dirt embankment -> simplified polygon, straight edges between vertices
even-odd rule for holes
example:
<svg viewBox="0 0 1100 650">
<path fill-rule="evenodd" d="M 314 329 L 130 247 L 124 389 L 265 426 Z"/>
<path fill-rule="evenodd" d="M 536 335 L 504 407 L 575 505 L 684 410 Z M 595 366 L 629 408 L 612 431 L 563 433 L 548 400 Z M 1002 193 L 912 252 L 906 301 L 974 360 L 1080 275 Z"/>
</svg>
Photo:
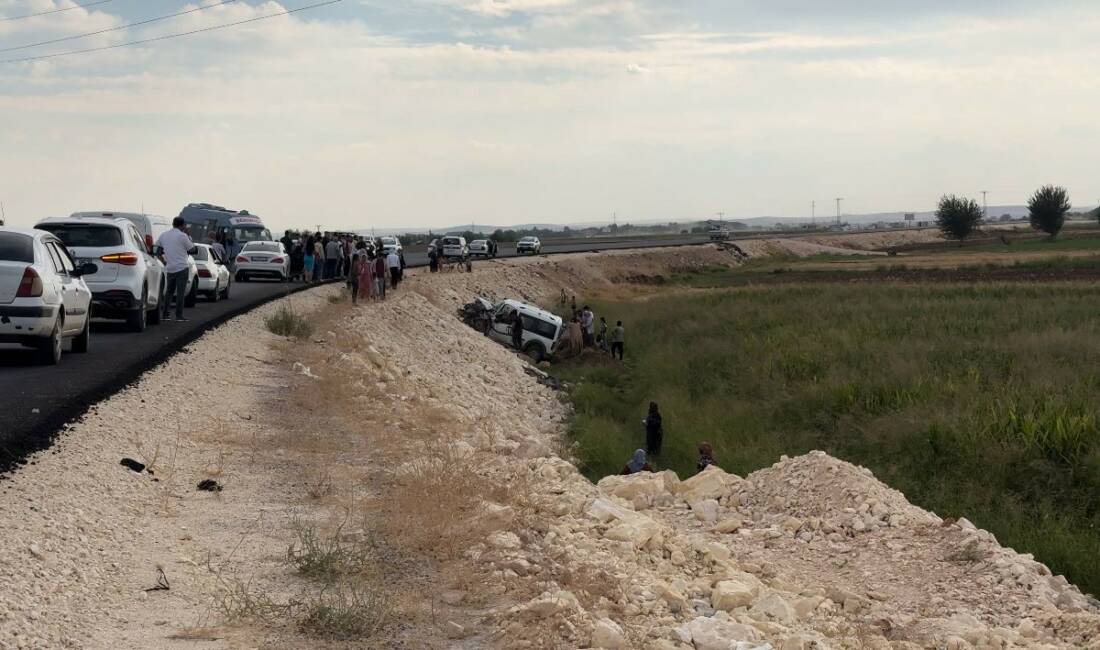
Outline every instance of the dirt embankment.
<svg viewBox="0 0 1100 650">
<path fill-rule="evenodd" d="M 474 274 L 418 272 L 385 302 L 354 307 L 327 302 L 331 287 L 294 299 L 297 310 L 313 314 L 314 333 L 301 341 L 275 337 L 262 327 L 275 304 L 218 329 L 71 428 L 55 449 L 5 483 L 0 520 L 8 532 L 1 553 L 0 648 L 76 647 L 119 648 L 348 647 L 774 649 L 845 648 L 1100 648 L 1100 613 L 1095 602 L 1030 558 L 1000 547 L 989 533 L 921 511 L 863 470 L 815 451 L 741 478 L 714 468 L 689 479 L 668 472 L 588 482 L 569 461 L 562 430 L 570 411 L 562 395 L 540 384 L 520 358 L 459 323 L 453 309 L 474 294 L 554 300 L 560 292 L 631 291 L 631 276 L 665 276 L 686 267 L 731 263 L 730 255 L 708 247 L 655 252 L 590 254 L 476 264 Z M 117 464 L 123 455 L 151 464 L 155 472 L 135 474 Z M 198 492 L 194 486 L 204 477 L 220 482 L 224 492 Z M 162 569 L 171 589 L 151 591 Z"/>
</svg>

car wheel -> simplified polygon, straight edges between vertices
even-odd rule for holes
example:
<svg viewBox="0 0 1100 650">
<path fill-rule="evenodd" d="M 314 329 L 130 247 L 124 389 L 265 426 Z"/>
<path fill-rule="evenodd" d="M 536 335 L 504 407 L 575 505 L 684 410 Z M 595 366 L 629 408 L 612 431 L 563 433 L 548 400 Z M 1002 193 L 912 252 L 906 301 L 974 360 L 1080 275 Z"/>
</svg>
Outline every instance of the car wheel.
<svg viewBox="0 0 1100 650">
<path fill-rule="evenodd" d="M 72 342 L 71 350 L 76 353 L 85 353 L 89 351 L 90 335 L 90 318 L 85 318 L 85 323 L 82 332 Z"/>
<path fill-rule="evenodd" d="M 541 344 L 533 342 L 526 345 L 523 349 L 524 354 L 529 357 L 537 363 L 541 362 L 545 356 L 545 352 Z"/>
<path fill-rule="evenodd" d="M 143 287 L 142 295 L 138 303 L 139 307 L 128 314 L 126 320 L 128 328 L 133 332 L 144 332 L 147 322 L 147 313 L 146 309 L 147 299 L 147 287 Z"/>
<path fill-rule="evenodd" d="M 156 307 L 152 310 L 148 312 L 146 317 L 147 323 L 157 325 L 162 322 L 162 315 L 166 297 L 165 296 L 165 285 L 162 284 L 158 293 L 159 297 Z"/>
<path fill-rule="evenodd" d="M 184 307 L 191 308 L 195 307 L 197 300 L 197 281 L 192 283 L 191 291 L 189 293 L 185 298 Z"/>
<path fill-rule="evenodd" d="M 217 302 L 220 298 L 220 293 L 217 288 L 215 283 L 215 289 L 207 293 L 206 297 L 209 302 Z"/>
<path fill-rule="evenodd" d="M 57 365 L 60 361 L 62 349 L 62 321 L 60 317 L 56 321 L 50 336 L 39 343 L 37 358 L 39 362 L 44 365 Z"/>
<path fill-rule="evenodd" d="M 230 296 L 230 289 L 232 282 L 230 281 L 225 288 L 222 293 L 221 296 L 222 299 L 228 299 Z"/>
</svg>

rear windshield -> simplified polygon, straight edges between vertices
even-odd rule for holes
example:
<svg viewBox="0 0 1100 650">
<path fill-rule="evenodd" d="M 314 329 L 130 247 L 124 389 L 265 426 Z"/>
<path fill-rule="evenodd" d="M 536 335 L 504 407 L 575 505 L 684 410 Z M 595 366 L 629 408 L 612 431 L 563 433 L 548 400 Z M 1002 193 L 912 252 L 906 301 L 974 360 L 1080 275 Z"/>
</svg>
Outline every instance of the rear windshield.
<svg viewBox="0 0 1100 650">
<path fill-rule="evenodd" d="M 196 247 L 196 252 L 193 256 L 194 259 L 200 261 L 208 261 L 209 257 L 208 249 L 201 246 Z"/>
<path fill-rule="evenodd" d="M 383 237 L 382 236 L 381 241 L 384 245 L 392 245 L 397 243 L 397 239 L 390 237 Z"/>
<path fill-rule="evenodd" d="M 7 261 L 30 263 L 34 263 L 33 239 L 28 236 L 16 233 L 0 233 L 0 260 Z"/>
<path fill-rule="evenodd" d="M 443 245 L 459 245 L 460 241 L 458 238 L 453 238 L 449 237 L 442 240 Z"/>
<path fill-rule="evenodd" d="M 279 252 L 279 247 L 277 243 L 257 242 L 249 242 L 244 246 L 243 250 L 248 251 L 275 252 Z"/>
<path fill-rule="evenodd" d="M 38 227 L 56 235 L 68 248 L 79 247 L 114 247 L 123 245 L 123 232 L 116 227 L 101 225 L 67 224 L 46 224 Z"/>
</svg>

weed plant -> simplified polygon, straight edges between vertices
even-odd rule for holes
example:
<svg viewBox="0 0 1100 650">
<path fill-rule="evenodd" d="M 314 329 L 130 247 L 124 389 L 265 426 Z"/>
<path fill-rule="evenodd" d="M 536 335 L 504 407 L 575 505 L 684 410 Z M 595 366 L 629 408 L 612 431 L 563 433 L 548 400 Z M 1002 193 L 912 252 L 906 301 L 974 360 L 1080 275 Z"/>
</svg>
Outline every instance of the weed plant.
<svg viewBox="0 0 1100 650">
<path fill-rule="evenodd" d="M 276 335 L 290 337 L 303 338 L 308 337 L 312 330 L 309 321 L 288 305 L 280 305 L 274 313 L 266 317 L 264 321 L 267 329 Z"/>
<path fill-rule="evenodd" d="M 585 472 L 593 479 L 619 471 L 634 449 L 645 445 L 642 421 L 650 399 L 660 403 L 665 429 L 664 451 L 656 466 L 693 474 L 698 441 L 711 441 L 723 468 L 742 475 L 774 463 L 782 453 L 792 455 L 818 449 L 871 468 L 879 478 L 904 492 L 912 502 L 945 516 L 964 516 L 994 533 L 1002 544 L 1030 553 L 1093 594 L 1100 592 L 1100 403 L 1096 398 L 1100 382 L 1100 287 L 1082 283 L 953 285 L 841 283 L 734 288 L 663 295 L 636 302 L 591 302 L 598 315 L 626 322 L 626 366 L 599 361 L 561 365 L 561 375 L 575 383 L 573 435 Z"/>
</svg>

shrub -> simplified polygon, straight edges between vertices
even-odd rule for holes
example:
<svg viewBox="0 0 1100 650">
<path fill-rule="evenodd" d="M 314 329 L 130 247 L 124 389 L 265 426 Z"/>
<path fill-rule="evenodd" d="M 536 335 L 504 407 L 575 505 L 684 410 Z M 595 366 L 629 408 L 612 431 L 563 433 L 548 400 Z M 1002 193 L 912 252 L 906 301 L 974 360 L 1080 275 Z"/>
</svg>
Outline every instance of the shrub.
<svg viewBox="0 0 1100 650">
<path fill-rule="evenodd" d="M 976 200 L 950 195 L 941 197 L 935 217 L 937 225 L 946 237 L 961 241 L 970 236 L 982 218 L 982 211 Z"/>
<path fill-rule="evenodd" d="M 271 315 L 265 318 L 265 325 L 268 330 L 275 334 L 282 336 L 302 338 L 309 336 L 312 330 L 309 322 L 289 305 L 282 305 Z"/>
<path fill-rule="evenodd" d="M 1028 202 L 1030 226 L 1034 229 L 1047 233 L 1053 238 L 1059 233 L 1064 224 L 1066 213 L 1072 208 L 1068 198 L 1068 193 L 1065 188 L 1046 185 L 1035 192 Z"/>
</svg>

